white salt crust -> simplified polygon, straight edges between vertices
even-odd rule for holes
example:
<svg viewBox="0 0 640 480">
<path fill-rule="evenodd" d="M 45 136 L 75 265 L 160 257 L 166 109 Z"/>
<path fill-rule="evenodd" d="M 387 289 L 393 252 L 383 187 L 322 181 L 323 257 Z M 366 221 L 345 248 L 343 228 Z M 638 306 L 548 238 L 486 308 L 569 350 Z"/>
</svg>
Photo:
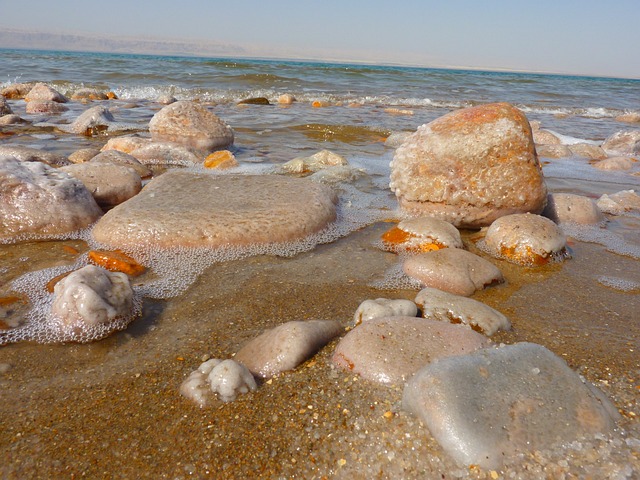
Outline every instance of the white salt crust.
<svg viewBox="0 0 640 480">
<path fill-rule="evenodd" d="M 622 236 L 597 226 L 570 224 L 563 224 L 561 227 L 567 237 L 571 237 L 577 240 L 592 243 L 603 245 L 610 252 L 631 257 L 636 259 L 640 259 L 640 245 L 629 244 Z"/>
<path fill-rule="evenodd" d="M 603 285 L 623 292 L 627 292 L 640 291 L 640 283 L 616 277 L 606 276 L 598 276 L 597 279 L 598 282 Z"/>
</svg>

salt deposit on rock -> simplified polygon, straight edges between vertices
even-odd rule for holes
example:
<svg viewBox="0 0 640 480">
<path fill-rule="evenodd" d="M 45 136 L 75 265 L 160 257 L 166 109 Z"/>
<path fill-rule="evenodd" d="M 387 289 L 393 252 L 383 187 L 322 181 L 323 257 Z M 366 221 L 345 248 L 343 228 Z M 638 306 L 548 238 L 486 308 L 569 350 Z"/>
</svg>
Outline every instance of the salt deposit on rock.
<svg viewBox="0 0 640 480">
<path fill-rule="evenodd" d="M 597 162 L 592 165 L 601 170 L 609 171 L 630 170 L 633 166 L 637 159 L 631 157 L 621 156 L 611 157 Z"/>
<path fill-rule="evenodd" d="M 536 145 L 536 149 L 538 157 L 551 158 L 560 158 L 571 157 L 572 153 L 568 146 L 559 144 L 560 145 L 554 145 L 540 144 Z"/>
<path fill-rule="evenodd" d="M 100 242 L 117 247 L 143 245 L 156 245 L 161 247 L 190 246 L 219 247 L 233 245 L 247 245 L 297 240 L 322 230 L 336 218 L 335 204 L 338 200 L 329 188 L 307 180 L 271 175 L 257 176 L 213 175 L 171 171 L 152 180 L 138 195 L 108 212 L 94 227 L 93 236 Z"/>
<path fill-rule="evenodd" d="M 344 166 L 348 165 L 348 161 L 343 157 L 335 153 L 328 150 L 322 150 L 308 157 L 298 157 L 282 165 L 283 170 L 290 173 L 313 173 L 328 167 L 337 166 Z"/>
<path fill-rule="evenodd" d="M 224 122 L 201 105 L 188 101 L 178 101 L 162 108 L 151 120 L 149 124 L 149 130 L 154 141 L 165 142 L 175 142 L 206 151 L 211 151 L 216 148 L 225 147 L 232 144 L 234 140 L 233 130 Z"/>
<path fill-rule="evenodd" d="M 20 83 L 12 84 L 0 90 L 0 95 L 4 96 L 5 98 L 14 100 L 19 99 L 23 99 L 31 90 L 34 86 L 36 82 L 29 82 L 27 83 Z"/>
<path fill-rule="evenodd" d="M 83 101 L 104 100 L 108 100 L 109 98 L 106 92 L 100 91 L 94 88 L 81 88 L 72 93 L 71 99 L 75 101 Z"/>
<path fill-rule="evenodd" d="M 625 131 L 620 131 L 611 135 L 603 142 L 602 147 L 607 153 L 614 155 L 636 155 L 640 154 L 640 130 L 629 130 Z"/>
<path fill-rule="evenodd" d="M 9 105 L 6 101 L 6 99 L 4 96 L 0 95 L 0 116 L 8 115 L 14 113 Z"/>
<path fill-rule="evenodd" d="M 624 190 L 626 191 L 621 191 L 611 194 L 605 194 L 600 197 L 597 202 L 597 206 L 604 212 L 615 215 L 620 215 L 626 212 L 635 211 L 640 212 L 640 196 L 633 190 Z"/>
<path fill-rule="evenodd" d="M 403 144 L 408 138 L 408 137 L 412 135 L 412 132 L 393 132 L 386 138 L 385 142 L 385 146 L 392 148 L 396 148 Z"/>
<path fill-rule="evenodd" d="M 462 323 L 470 326 L 475 330 L 490 336 L 500 330 L 511 330 L 511 324 L 506 316 L 494 309 L 478 301 L 432 288 L 425 288 L 420 291 L 415 298 L 415 302 L 421 309 L 423 317 L 454 323 Z"/>
<path fill-rule="evenodd" d="M 0 157 L 0 242 L 18 241 L 31 235 L 52 235 L 70 232 L 86 227 L 97 219 L 103 213 L 82 183 L 63 172 L 38 162 L 22 162 L 11 157 Z"/>
<path fill-rule="evenodd" d="M 384 245 L 388 250 L 397 252 L 402 251 L 423 252 L 441 249 L 442 248 L 463 248 L 463 244 L 458 229 L 448 222 L 431 217 L 419 217 L 414 219 L 404 220 L 398 223 L 398 225 L 385 232 L 381 237 Z"/>
<path fill-rule="evenodd" d="M 115 150 L 130 154 L 133 151 L 150 144 L 152 142 L 151 139 L 143 137 L 134 134 L 132 135 L 124 135 L 109 139 L 106 144 L 101 148 L 102 152 L 106 151 Z"/>
<path fill-rule="evenodd" d="M 584 435 L 610 432 L 619 418 L 616 408 L 594 387 L 585 383 L 567 365 L 563 360 L 542 346 L 529 343 L 520 343 L 515 345 L 483 349 L 472 354 L 441 359 L 428 365 L 415 374 L 404 390 L 403 407 L 418 417 L 446 452 L 461 466 L 477 465 L 485 469 L 497 469 L 515 453 L 549 449 L 555 444 L 577 441 Z"/>
<path fill-rule="evenodd" d="M 38 149 L 16 145 L 0 145 L 0 157 L 12 157 L 23 162 L 38 162 L 46 164 L 53 167 L 58 167 L 71 164 L 64 156 Z"/>
<path fill-rule="evenodd" d="M 202 407 L 206 406 L 210 401 L 212 393 L 216 393 L 221 401 L 226 402 L 234 401 L 238 395 L 257 390 L 257 385 L 254 378 L 247 368 L 233 360 L 210 359 L 203 363 L 181 384 L 180 391 L 182 395 L 192 400 Z"/>
<path fill-rule="evenodd" d="M 108 163 L 88 162 L 89 163 L 77 164 L 59 168 L 63 171 L 80 180 L 91 193 L 99 206 L 112 206 L 117 205 L 136 195 L 142 188 L 140 176 L 132 169 L 125 166 Z"/>
<path fill-rule="evenodd" d="M 65 325 L 75 327 L 92 326 L 98 324 L 105 324 L 114 320 L 118 317 L 125 317 L 131 315 L 133 308 L 133 293 L 126 273 L 110 272 L 93 265 L 88 265 L 64 277 L 54 287 L 54 300 L 52 306 L 52 314 Z"/>
<path fill-rule="evenodd" d="M 358 326 L 361 322 L 385 317 L 402 316 L 415 317 L 418 312 L 416 304 L 410 300 L 400 299 L 377 298 L 363 301 L 358 307 L 354 315 L 354 324 Z"/>
<path fill-rule="evenodd" d="M 110 125 L 114 124 L 115 120 L 109 109 L 101 105 L 97 105 L 88 109 L 84 112 L 70 125 L 66 129 L 73 133 L 80 135 L 92 136 L 97 135 L 108 130 Z"/>
<path fill-rule="evenodd" d="M 337 321 L 311 320 L 309 321 L 294 321 L 285 323 L 266 332 L 245 344 L 234 357 L 236 361 L 246 366 L 254 375 L 264 378 L 268 378 L 285 371 L 292 370 L 309 358 L 332 339 L 342 332 L 342 328 Z"/>
<path fill-rule="evenodd" d="M 279 104 L 288 105 L 293 103 L 297 100 L 296 99 L 292 94 L 283 94 L 279 96 L 278 101 Z"/>
<path fill-rule="evenodd" d="M 142 178 L 150 177 L 152 173 L 147 167 L 142 164 L 133 156 L 117 150 L 105 150 L 107 151 L 100 152 L 89 160 L 92 163 L 109 163 L 117 165 L 121 165 L 132 169 Z"/>
<path fill-rule="evenodd" d="M 488 225 L 495 219 L 507 214 L 523 212 L 540 212 L 544 208 L 547 191 L 536 154 L 529 124 L 523 113 L 507 103 L 497 103 L 455 111 L 418 128 L 396 151 L 391 166 L 390 188 L 396 195 L 402 209 L 416 214 L 433 216 L 460 226 L 472 227 Z"/>
<path fill-rule="evenodd" d="M 600 146 L 587 143 L 577 143 L 568 146 L 569 150 L 575 155 L 595 160 L 601 160 L 607 158 L 607 155 L 604 150 Z"/>
<path fill-rule="evenodd" d="M 27 94 L 24 98 L 25 102 L 40 101 L 49 101 L 61 103 L 65 103 L 69 100 L 63 95 L 54 89 L 43 83 L 36 83 L 33 87 Z"/>
<path fill-rule="evenodd" d="M 63 104 L 53 101 L 34 100 L 27 103 L 25 112 L 28 114 L 42 114 L 59 113 L 67 111 L 69 108 Z"/>
<path fill-rule="evenodd" d="M 203 157 L 195 154 L 188 148 L 184 146 L 170 143 L 152 142 L 134 149 L 130 154 L 134 157 L 141 163 L 147 165 L 157 164 L 170 165 L 191 165 L 203 162 Z"/>
<path fill-rule="evenodd" d="M 543 214 L 544 215 L 557 223 L 563 223 L 596 224 L 604 221 L 605 219 L 595 201 L 588 197 L 579 195 L 564 193 L 555 193 L 549 195 L 547 205 Z"/>
<path fill-rule="evenodd" d="M 535 214 L 516 214 L 503 217 L 493 222 L 487 231 L 484 241 L 484 245 L 487 251 L 498 258 L 503 258 L 513 263 L 529 266 L 542 265 L 553 259 L 562 259 L 566 254 L 566 237 L 560 228 L 550 219 Z"/>
<path fill-rule="evenodd" d="M 403 268 L 404 272 L 409 276 L 419 281 L 425 286 L 435 288 L 459 295 L 470 296 L 476 291 L 482 289 L 486 286 L 504 281 L 503 275 L 497 267 L 485 259 L 465 250 L 447 248 L 411 256 L 404 261 Z"/>
<path fill-rule="evenodd" d="M 343 369 L 360 375 L 365 379 L 389 385 L 401 385 L 411 377 L 416 371 L 438 358 L 446 356 L 466 354 L 489 345 L 489 340 L 465 325 L 455 325 L 434 320 L 411 317 L 397 317 L 382 318 L 364 322 L 352 330 L 338 343 L 332 361 Z"/>
</svg>

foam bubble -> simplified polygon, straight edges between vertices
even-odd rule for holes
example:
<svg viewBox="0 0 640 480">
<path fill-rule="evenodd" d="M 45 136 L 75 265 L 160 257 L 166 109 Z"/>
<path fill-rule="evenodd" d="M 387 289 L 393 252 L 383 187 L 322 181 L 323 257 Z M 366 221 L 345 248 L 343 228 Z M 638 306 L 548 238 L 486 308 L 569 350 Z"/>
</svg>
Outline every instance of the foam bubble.
<svg viewBox="0 0 640 480">
<path fill-rule="evenodd" d="M 608 251 L 621 255 L 628 256 L 636 259 L 640 259 L 640 246 L 628 243 L 622 236 L 597 226 L 570 224 L 562 224 L 561 227 L 565 234 L 577 240 L 592 243 L 596 243 L 605 246 Z"/>
</svg>

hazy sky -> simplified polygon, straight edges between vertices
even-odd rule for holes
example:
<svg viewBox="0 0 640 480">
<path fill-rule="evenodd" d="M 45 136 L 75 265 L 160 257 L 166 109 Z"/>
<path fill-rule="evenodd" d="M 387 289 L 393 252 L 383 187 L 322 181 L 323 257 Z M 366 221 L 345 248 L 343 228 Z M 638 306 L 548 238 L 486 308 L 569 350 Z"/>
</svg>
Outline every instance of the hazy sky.
<svg viewBox="0 0 640 480">
<path fill-rule="evenodd" d="M 32 30 L 207 40 L 242 46 L 258 55 L 307 57 L 444 66 L 462 66 L 636 77 L 640 77 L 640 0 L 541 0 L 524 2 L 517 0 L 395 0 L 309 0 L 228 0 L 223 2 L 209 0 L 155 1 L 115 0 L 94 4 L 86 1 L 64 0 L 53 2 L 46 0 L 14 1 L 0 0 L 0 26 Z"/>
</svg>

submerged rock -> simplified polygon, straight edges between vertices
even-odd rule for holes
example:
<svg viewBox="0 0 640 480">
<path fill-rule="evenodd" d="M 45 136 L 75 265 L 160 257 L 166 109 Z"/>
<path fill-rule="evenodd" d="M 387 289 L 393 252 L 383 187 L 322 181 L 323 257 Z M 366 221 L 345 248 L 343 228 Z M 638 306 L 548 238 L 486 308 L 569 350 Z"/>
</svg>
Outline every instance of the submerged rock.
<svg viewBox="0 0 640 480">
<path fill-rule="evenodd" d="M 607 153 L 615 155 L 636 155 L 640 154 L 640 130 L 627 130 L 617 132 L 611 135 L 603 142 L 602 147 Z"/>
<path fill-rule="evenodd" d="M 371 299 L 363 301 L 358 307 L 354 315 L 354 324 L 358 325 L 363 322 L 379 318 L 398 316 L 402 316 L 415 317 L 418 312 L 416 304 L 410 300 L 400 299 L 378 298 L 374 300 Z"/>
<path fill-rule="evenodd" d="M 404 261 L 403 268 L 404 272 L 409 276 L 419 281 L 425 286 L 435 288 L 458 295 L 469 296 L 489 285 L 504 282 L 504 277 L 497 267 L 485 259 L 465 250 L 447 248 L 411 256 Z"/>
<path fill-rule="evenodd" d="M 192 400 L 202 407 L 208 404 L 212 393 L 216 393 L 221 401 L 226 402 L 234 401 L 238 395 L 257 390 L 257 385 L 254 378 L 247 368 L 233 360 L 211 359 L 201 364 L 182 384 L 180 390 L 182 395 Z"/>
<path fill-rule="evenodd" d="M 117 247 L 143 245 L 195 247 L 199 246 L 218 247 L 294 241 L 316 233 L 323 229 L 336 218 L 336 196 L 329 188 L 307 180 L 271 175 L 222 175 L 194 174 L 186 172 L 170 171 L 154 179 L 135 197 L 109 211 L 94 227 L 93 234 L 97 241 Z"/>
<path fill-rule="evenodd" d="M 211 151 L 217 148 L 225 147 L 232 144 L 234 140 L 234 134 L 231 128 L 214 114 L 199 104 L 188 101 L 178 101 L 164 107 L 154 115 L 149 124 L 149 130 L 154 141 L 163 142 L 175 142 L 206 151 Z"/>
<path fill-rule="evenodd" d="M 484 226 L 503 215 L 524 212 L 540 212 L 544 208 L 547 191 L 536 153 L 529 124 L 523 113 L 507 103 L 497 103 L 455 111 L 418 128 L 396 151 L 391 166 L 390 188 L 396 194 L 401 208 L 415 214 L 431 216 L 450 222 L 457 226 L 472 227 Z"/>
<path fill-rule="evenodd" d="M 64 156 L 50 152 L 35 148 L 13 145 L 0 145 L 0 157 L 12 157 L 23 162 L 38 162 L 46 164 L 53 167 L 58 167 L 71 164 Z"/>
<path fill-rule="evenodd" d="M 82 183 L 65 173 L 38 162 L 22 162 L 10 157 L 0 157 L 0 242 L 11 242 L 29 238 L 30 235 L 52 235 L 66 233 L 84 228 L 95 221 L 102 213 L 92 196 Z"/>
<path fill-rule="evenodd" d="M 490 336 L 500 330 L 511 330 L 511 324 L 506 316 L 494 309 L 478 301 L 432 288 L 425 288 L 419 292 L 415 299 L 415 303 L 421 308 L 423 317 L 449 322 L 456 324 L 461 323 L 471 326 L 475 330 Z"/>
<path fill-rule="evenodd" d="M 81 181 L 90 192 L 99 205 L 105 207 L 118 205 L 136 195 L 142 188 L 140 176 L 132 169 L 125 166 L 108 163 L 88 162 L 89 163 L 77 164 L 59 168 L 60 169 Z"/>
<path fill-rule="evenodd" d="M 97 105 L 88 109 L 84 112 L 70 125 L 66 128 L 71 132 L 79 135 L 94 136 L 104 132 L 109 129 L 109 127 L 115 123 L 115 119 L 109 109 L 101 105 Z"/>
<path fill-rule="evenodd" d="M 554 222 L 559 223 L 597 224 L 606 220 L 595 201 L 588 197 L 579 195 L 563 193 L 555 193 L 549 195 L 547 205 L 543 214 Z"/>
<path fill-rule="evenodd" d="M 60 103 L 64 103 L 69 102 L 67 98 L 59 92 L 51 87 L 43 83 L 36 83 L 33 87 L 26 95 L 23 99 L 27 102 L 40 101 L 48 101 Z"/>
<path fill-rule="evenodd" d="M 283 170 L 290 173 L 313 173 L 329 167 L 338 166 L 347 166 L 348 162 L 344 157 L 328 150 L 322 150 L 308 157 L 298 157 L 282 165 Z"/>
<path fill-rule="evenodd" d="M 542 346 L 529 343 L 520 343 L 515 345 L 484 349 L 469 355 L 445 358 L 424 367 L 408 382 L 403 395 L 403 407 L 418 417 L 446 452 L 461 466 L 477 465 L 485 469 L 497 469 L 515 453 L 547 449 L 558 443 L 570 443 L 585 435 L 610 432 L 620 417 L 614 406 L 594 387 L 586 383 L 560 358 Z"/>
<path fill-rule="evenodd" d="M 291 94 L 286 93 L 281 95 L 278 98 L 278 103 L 284 105 L 289 105 L 295 102 L 296 98 Z"/>
<path fill-rule="evenodd" d="M 109 100 L 109 98 L 106 92 L 98 90 L 94 88 L 80 88 L 73 93 L 71 97 L 72 100 L 79 101 Z"/>
<path fill-rule="evenodd" d="M 343 369 L 360 375 L 365 379 L 389 385 L 401 385 L 411 377 L 416 371 L 438 358 L 446 356 L 466 354 L 489 345 L 489 340 L 465 325 L 457 325 L 421 318 L 396 316 L 376 319 L 364 322 L 349 332 L 338 344 L 333 356 L 333 363 Z"/>
<path fill-rule="evenodd" d="M 463 243 L 458 229 L 448 222 L 430 217 L 420 217 L 408 220 L 403 220 L 382 235 L 381 239 L 386 249 L 397 252 L 401 251 L 424 252 L 446 248 L 463 248 Z"/>
<path fill-rule="evenodd" d="M 342 332 L 342 328 L 338 322 L 323 320 L 311 320 L 309 321 L 291 321 L 269 330 L 261 335 L 245 344 L 235 356 L 234 360 L 246 366 L 254 375 L 264 378 L 268 378 L 285 371 L 292 370 L 309 358 L 332 339 Z"/>
<path fill-rule="evenodd" d="M 560 228 L 550 219 L 535 214 L 514 214 L 497 219 L 488 229 L 484 240 L 484 245 L 489 253 L 499 258 L 503 258 L 513 263 L 529 266 L 542 265 L 552 259 L 562 259 L 566 253 L 566 237 Z"/>
</svg>

